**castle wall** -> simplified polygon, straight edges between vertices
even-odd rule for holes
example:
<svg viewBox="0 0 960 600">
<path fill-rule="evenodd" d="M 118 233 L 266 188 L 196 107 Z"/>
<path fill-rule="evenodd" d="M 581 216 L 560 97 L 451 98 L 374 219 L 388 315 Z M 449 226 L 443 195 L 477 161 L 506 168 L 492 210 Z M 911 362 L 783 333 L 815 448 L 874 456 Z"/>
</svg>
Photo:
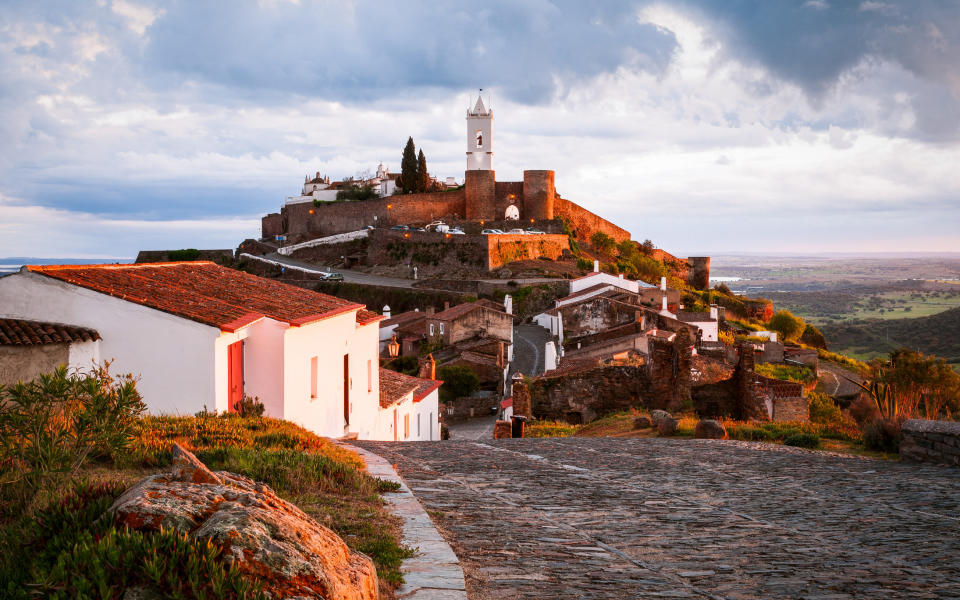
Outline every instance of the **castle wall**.
<svg viewBox="0 0 960 600">
<path fill-rule="evenodd" d="M 491 170 L 467 170 L 465 174 L 465 211 L 467 220 L 489 220 L 502 218 L 503 213 L 497 214 L 496 207 L 496 191 L 495 172 Z"/>
<path fill-rule="evenodd" d="M 524 219 L 548 220 L 554 218 L 555 204 L 555 196 L 554 171 L 548 170 L 524 170 L 523 193 Z"/>
<path fill-rule="evenodd" d="M 452 266 L 463 264 L 472 264 L 490 271 L 510 262 L 541 257 L 558 258 L 565 249 L 569 250 L 569 241 L 566 235 L 455 235 L 448 237 L 442 233 L 377 230 L 369 237 L 368 259 L 372 264 L 393 263 L 427 264 L 437 266 L 448 263 Z"/>
<path fill-rule="evenodd" d="M 300 234 L 313 236 L 328 235 L 359 230 L 369 225 L 390 226 L 397 224 L 425 223 L 441 217 L 452 217 L 461 218 L 464 214 L 465 190 L 390 196 L 369 200 L 338 202 L 315 206 L 311 203 L 294 204 L 285 206 L 282 211 L 288 235 Z M 272 214 L 263 219 L 266 228 L 268 218 L 273 227 Z"/>
<path fill-rule="evenodd" d="M 586 241 L 596 232 L 602 232 L 614 238 L 618 243 L 630 239 L 631 235 L 627 230 L 623 229 L 570 201 L 557 196 L 554 200 L 554 216 L 569 220 L 575 236 L 579 239 Z"/>
</svg>

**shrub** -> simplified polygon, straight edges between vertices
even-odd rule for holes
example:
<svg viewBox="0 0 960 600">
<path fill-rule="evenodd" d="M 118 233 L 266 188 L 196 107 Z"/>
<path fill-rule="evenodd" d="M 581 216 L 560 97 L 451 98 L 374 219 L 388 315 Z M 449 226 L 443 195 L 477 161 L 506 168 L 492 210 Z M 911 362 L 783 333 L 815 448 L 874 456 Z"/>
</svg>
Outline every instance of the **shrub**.
<svg viewBox="0 0 960 600">
<path fill-rule="evenodd" d="M 816 434 L 808 433 L 797 433 L 784 438 L 784 445 L 811 449 L 820 448 L 820 438 Z"/>
<path fill-rule="evenodd" d="M 798 340 L 805 330 L 806 326 L 804 321 L 787 310 L 780 310 L 770 319 L 768 326 L 770 329 L 779 333 L 783 342 L 794 342 Z"/>
<path fill-rule="evenodd" d="M 200 256 L 200 250 L 193 248 L 186 249 L 173 250 L 168 253 L 169 261 L 196 261 Z"/>
<path fill-rule="evenodd" d="M 579 256 L 576 260 L 577 268 L 581 270 L 585 270 L 590 271 L 593 269 L 593 261 Z"/>
<path fill-rule="evenodd" d="M 901 425 L 900 421 L 893 419 L 877 419 L 865 425 L 863 431 L 863 441 L 865 446 L 869 449 L 884 452 L 890 452 L 894 453 L 899 452 L 899 447 L 902 436 L 901 431 Z"/>
<path fill-rule="evenodd" d="M 810 367 L 797 365 L 790 365 L 770 363 L 765 363 L 756 365 L 755 370 L 758 374 L 777 379 L 789 381 L 803 384 L 815 381 L 817 377 L 815 372 Z"/>
<path fill-rule="evenodd" d="M 842 418 L 842 414 L 840 409 L 829 395 L 823 393 L 813 392 L 808 392 L 810 420 L 815 423 L 826 423 L 839 422 Z"/>
<path fill-rule="evenodd" d="M 612 237 L 605 233 L 598 231 L 593 233 L 590 239 L 592 245 L 595 250 L 609 255 L 616 247 L 616 241 Z"/>
<path fill-rule="evenodd" d="M 880 418 L 880 412 L 874 400 L 865 394 L 861 394 L 852 402 L 849 408 L 850 415 L 859 425 L 864 426 L 870 422 Z"/>
<path fill-rule="evenodd" d="M 449 402 L 458 398 L 468 396 L 479 388 L 479 379 L 469 368 L 460 366 L 439 367 L 437 374 L 438 379 L 444 382 L 440 389 L 441 402 Z"/>
<path fill-rule="evenodd" d="M 265 408 L 264 404 L 259 399 L 259 397 L 251 397 L 245 394 L 244 393 L 243 397 L 234 404 L 235 411 L 242 417 L 260 417 L 264 414 Z"/>
<path fill-rule="evenodd" d="M 29 383 L 20 382 L 7 388 L 0 387 L 0 463 L 3 467 L 3 479 L 12 485 L 4 486 L 4 493 L 11 499 L 22 502 L 28 500 L 39 486 L 51 476 L 74 473 L 90 458 L 114 457 L 130 445 L 136 428 L 137 418 L 146 409 L 131 376 L 116 378 L 110 376 L 108 363 L 101 367 L 96 367 L 88 374 L 68 375 L 66 367 L 62 365 L 51 374 L 43 374 Z"/>
</svg>

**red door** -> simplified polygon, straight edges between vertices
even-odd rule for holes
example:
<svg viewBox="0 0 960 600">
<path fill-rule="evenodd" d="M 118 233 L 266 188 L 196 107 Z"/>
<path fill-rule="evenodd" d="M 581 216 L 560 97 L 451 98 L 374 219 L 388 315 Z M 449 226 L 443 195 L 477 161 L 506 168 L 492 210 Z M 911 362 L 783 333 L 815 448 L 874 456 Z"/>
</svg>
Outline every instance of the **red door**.
<svg viewBox="0 0 960 600">
<path fill-rule="evenodd" d="M 228 346 L 228 412 L 236 412 L 236 406 L 243 397 L 244 380 L 243 375 L 243 341 L 238 341 Z"/>
</svg>

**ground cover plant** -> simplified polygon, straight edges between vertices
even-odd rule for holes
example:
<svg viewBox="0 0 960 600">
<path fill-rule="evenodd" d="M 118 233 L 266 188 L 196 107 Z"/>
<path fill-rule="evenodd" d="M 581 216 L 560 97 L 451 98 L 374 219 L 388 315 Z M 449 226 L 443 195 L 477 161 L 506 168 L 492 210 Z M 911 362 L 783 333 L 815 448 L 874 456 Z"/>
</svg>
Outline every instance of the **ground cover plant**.
<svg viewBox="0 0 960 600">
<path fill-rule="evenodd" d="M 240 573 L 221 557 L 219 549 L 172 531 L 145 533 L 128 530 L 100 516 L 124 490 L 141 478 L 170 466 L 173 441 L 194 452 L 211 469 L 235 472 L 264 483 L 341 536 L 348 546 L 373 558 L 380 580 L 381 598 L 393 598 L 393 589 L 401 582 L 400 563 L 413 553 L 400 544 L 399 521 L 388 513 L 379 494 L 398 487 L 365 474 L 361 459 L 354 453 L 289 422 L 257 416 L 256 399 L 249 399 L 246 414 L 218 415 L 205 411 L 192 417 L 140 416 L 143 406 L 132 378 L 112 378 L 105 369 L 68 376 L 64 369 L 27 384 L 0 389 L 0 509 L 0 598 L 123 598 L 127 587 L 148 584 L 169 598 L 261 598 L 259 581 Z"/>
</svg>

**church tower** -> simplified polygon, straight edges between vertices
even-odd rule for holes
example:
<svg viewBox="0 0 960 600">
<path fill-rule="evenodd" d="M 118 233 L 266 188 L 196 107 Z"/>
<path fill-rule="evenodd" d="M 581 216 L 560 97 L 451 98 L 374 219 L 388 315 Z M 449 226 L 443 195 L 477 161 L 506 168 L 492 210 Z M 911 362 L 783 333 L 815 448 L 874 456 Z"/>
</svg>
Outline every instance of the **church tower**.
<svg viewBox="0 0 960 600">
<path fill-rule="evenodd" d="M 468 108 L 466 117 L 467 123 L 467 160 L 466 171 L 481 170 L 487 171 L 492 170 L 492 123 L 493 117 L 492 110 L 485 107 L 481 96 L 478 95 L 477 101 L 472 109 Z"/>
</svg>

